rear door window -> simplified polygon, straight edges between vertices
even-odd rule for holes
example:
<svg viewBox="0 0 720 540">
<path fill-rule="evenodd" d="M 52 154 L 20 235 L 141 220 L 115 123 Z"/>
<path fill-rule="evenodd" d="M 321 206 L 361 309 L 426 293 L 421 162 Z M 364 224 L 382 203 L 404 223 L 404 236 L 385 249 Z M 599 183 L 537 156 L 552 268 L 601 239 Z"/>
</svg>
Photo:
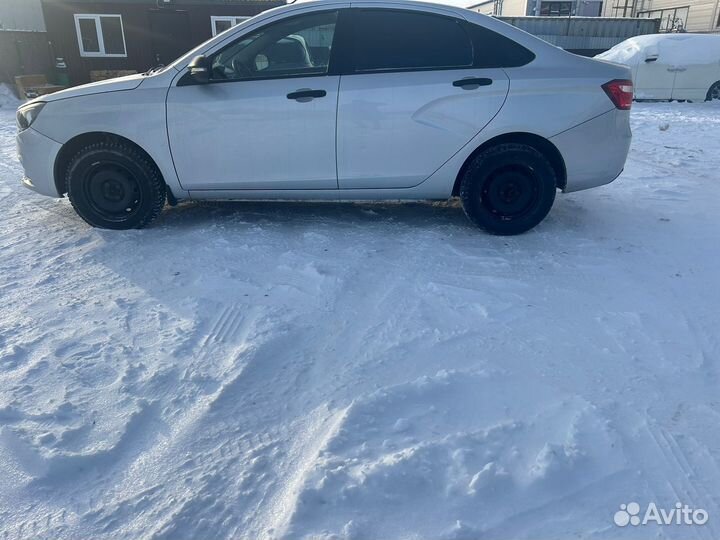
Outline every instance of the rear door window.
<svg viewBox="0 0 720 540">
<path fill-rule="evenodd" d="M 387 71 L 441 69 L 472 67 L 473 61 L 473 45 L 461 21 L 450 17 L 418 12 L 382 9 L 353 9 L 352 25 L 354 36 L 351 47 L 352 64 L 356 73 Z"/>
</svg>

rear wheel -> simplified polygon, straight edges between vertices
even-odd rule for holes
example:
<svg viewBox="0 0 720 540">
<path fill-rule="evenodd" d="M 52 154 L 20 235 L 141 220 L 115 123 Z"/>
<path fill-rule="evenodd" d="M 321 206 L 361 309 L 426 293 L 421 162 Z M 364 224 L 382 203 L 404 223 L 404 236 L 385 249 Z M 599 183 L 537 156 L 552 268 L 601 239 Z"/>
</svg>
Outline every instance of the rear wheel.
<svg viewBox="0 0 720 540">
<path fill-rule="evenodd" d="M 166 199 L 166 187 L 157 169 L 141 151 L 126 143 L 105 141 L 88 145 L 79 151 L 70 162 L 66 175 L 66 182 L 68 197 L 76 212 L 88 223 L 93 226 L 110 229 L 124 229 L 141 228 L 149 224 L 160 214 Z"/>
<path fill-rule="evenodd" d="M 474 158 L 461 179 L 460 196 L 465 213 L 476 225 L 488 232 L 499 235 L 511 235 L 523 233 L 533 228 L 544 219 L 550 210 L 554 201 L 556 190 L 556 176 L 553 168 L 546 158 L 535 148 L 522 144 L 510 143 L 496 146 L 483 151 Z"/>
<path fill-rule="evenodd" d="M 720 81 L 716 81 L 709 89 L 706 97 L 706 101 L 720 100 Z"/>
</svg>

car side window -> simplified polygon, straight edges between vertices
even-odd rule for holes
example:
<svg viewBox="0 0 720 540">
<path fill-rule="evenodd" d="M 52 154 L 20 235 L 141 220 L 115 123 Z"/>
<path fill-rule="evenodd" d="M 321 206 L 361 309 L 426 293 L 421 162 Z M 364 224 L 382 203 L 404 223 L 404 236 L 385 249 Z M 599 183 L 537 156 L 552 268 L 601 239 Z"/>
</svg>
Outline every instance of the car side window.
<svg viewBox="0 0 720 540">
<path fill-rule="evenodd" d="M 212 80 L 240 80 L 291 77 L 296 77 L 327 74 L 338 14 L 337 10 L 329 12 L 314 13 L 288 18 L 262 28 L 225 48 L 212 58 Z"/>
<path fill-rule="evenodd" d="M 479 25 L 468 23 L 468 31 L 473 41 L 474 55 L 474 68 L 506 68 L 523 66 L 534 60 L 535 55 L 523 46 L 504 36 Z"/>
<path fill-rule="evenodd" d="M 471 67 L 473 62 L 473 52 L 471 40 L 464 29 L 461 21 L 450 17 L 419 12 L 384 9 L 353 9 L 353 33 L 352 56 L 354 68 L 356 73 L 383 71 L 441 69 Z"/>
</svg>

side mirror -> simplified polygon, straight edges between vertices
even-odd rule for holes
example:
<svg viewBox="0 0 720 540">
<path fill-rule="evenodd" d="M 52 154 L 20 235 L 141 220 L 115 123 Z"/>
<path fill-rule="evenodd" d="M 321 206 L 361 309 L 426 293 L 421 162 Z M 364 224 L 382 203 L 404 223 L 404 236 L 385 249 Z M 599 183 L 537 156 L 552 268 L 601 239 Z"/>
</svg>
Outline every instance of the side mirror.
<svg viewBox="0 0 720 540">
<path fill-rule="evenodd" d="M 196 82 L 200 84 L 205 84 L 209 82 L 211 68 L 210 63 L 204 55 L 200 55 L 193 58 L 187 68 L 190 75 L 194 80 Z"/>
</svg>

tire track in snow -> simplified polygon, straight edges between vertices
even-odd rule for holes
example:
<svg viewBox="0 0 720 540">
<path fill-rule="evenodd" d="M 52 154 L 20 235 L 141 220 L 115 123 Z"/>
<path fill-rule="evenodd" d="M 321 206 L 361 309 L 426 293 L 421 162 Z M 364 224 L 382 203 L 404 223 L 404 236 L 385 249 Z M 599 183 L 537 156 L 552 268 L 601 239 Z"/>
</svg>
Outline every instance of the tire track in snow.
<svg viewBox="0 0 720 540">
<path fill-rule="evenodd" d="M 712 501 L 703 487 L 697 473 L 697 467 L 690 464 L 685 453 L 681 450 L 673 436 L 664 429 L 653 422 L 646 422 L 645 427 L 652 443 L 659 458 L 657 462 L 667 466 L 662 468 L 665 475 L 665 483 L 675 500 L 668 499 L 668 504 L 680 503 L 689 505 L 694 508 L 703 508 L 707 510 L 706 503 Z M 716 540 L 719 536 L 711 518 L 704 526 L 684 527 L 693 538 L 701 538 L 707 540 Z M 693 479 L 707 495 L 703 498 L 694 485 Z M 662 502 L 654 501 L 661 507 Z M 710 515 L 714 514 L 711 509 Z"/>
<path fill-rule="evenodd" d="M 232 304 L 223 307 L 201 344 L 196 350 L 193 366 L 202 368 L 208 365 L 219 367 L 225 379 L 212 394 L 194 394 L 184 399 L 191 404 L 163 430 L 154 430 L 150 433 L 140 432 L 143 446 L 132 451 L 133 459 L 122 476 L 123 480 L 113 487 L 112 492 L 89 503 L 86 510 L 79 516 L 85 527 L 89 525 L 99 533 L 106 533 L 121 523 L 132 531 L 135 525 L 134 518 L 120 515 L 140 491 L 144 498 L 146 492 L 164 484 L 177 484 L 178 491 L 182 492 L 182 480 L 188 478 L 179 471 L 182 465 L 172 459 L 175 455 L 182 456 L 184 448 L 192 449 L 195 435 L 202 430 L 203 419 L 210 411 L 215 401 L 225 392 L 227 385 L 240 376 L 255 354 L 262 349 L 262 345 L 249 345 L 245 340 L 256 328 L 260 317 L 255 309 L 248 310 L 244 318 L 239 306 Z M 171 513 L 161 500 L 151 510 L 160 511 L 165 515 Z M 139 435 L 133 431 L 125 434 L 129 444 Z M 251 439 L 244 444 L 249 449 L 256 447 Z M 135 494 L 128 499 L 127 493 Z M 174 470 L 177 474 L 167 474 Z"/>
<path fill-rule="evenodd" d="M 347 416 L 348 408 L 332 411 L 315 410 L 309 419 L 302 421 L 303 426 L 297 431 L 302 432 L 302 437 L 296 438 L 279 474 L 283 481 L 261 504 L 251 523 L 253 537 L 282 538 L 289 534 L 287 528 L 298 508 L 298 499 L 302 492 L 302 488 L 322 451 L 338 432 Z"/>
</svg>

